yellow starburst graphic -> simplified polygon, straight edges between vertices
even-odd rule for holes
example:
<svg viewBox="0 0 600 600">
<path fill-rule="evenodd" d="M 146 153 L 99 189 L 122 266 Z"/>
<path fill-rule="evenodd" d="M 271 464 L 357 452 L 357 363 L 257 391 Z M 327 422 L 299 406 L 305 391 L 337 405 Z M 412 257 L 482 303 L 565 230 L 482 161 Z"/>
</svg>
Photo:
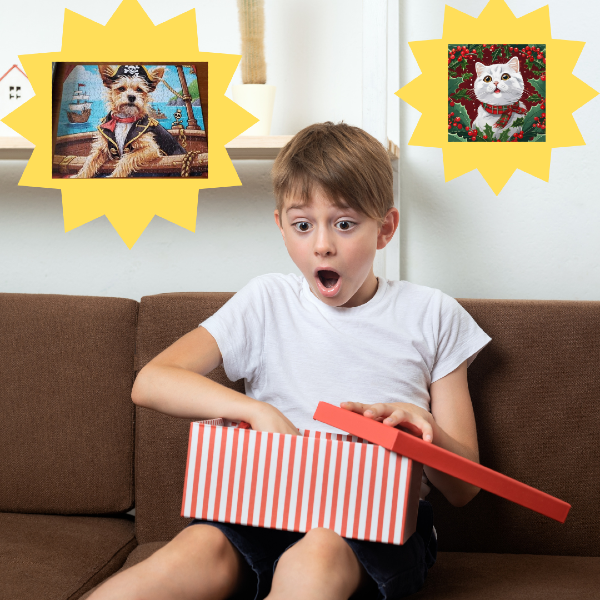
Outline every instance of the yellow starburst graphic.
<svg viewBox="0 0 600 600">
<path fill-rule="evenodd" d="M 573 69 L 586 42 L 551 39 L 549 7 L 545 6 L 517 19 L 504 0 L 490 0 L 477 19 L 446 5 L 442 38 L 409 43 L 422 73 L 395 94 L 422 113 L 408 145 L 438 147 L 443 149 L 445 180 L 449 181 L 477 168 L 497 196 L 517 168 L 548 182 L 552 148 L 569 146 L 586 145 L 571 113 L 597 95 L 596 91 L 572 74 Z M 546 45 L 547 66 L 545 111 L 549 117 L 545 143 L 510 144 L 450 143 L 447 135 L 448 115 L 448 45 L 461 43 L 525 44 L 533 42 Z M 483 39 L 481 32 L 493 32 L 493 39 Z"/>
<path fill-rule="evenodd" d="M 23 55 L 19 56 L 36 95 L 2 120 L 6 124 L 34 144 L 35 148 L 19 183 L 24 186 L 62 189 L 64 223 L 66 232 L 105 215 L 128 247 L 132 248 L 155 214 L 191 231 L 195 231 L 199 189 L 242 185 L 224 145 L 257 122 L 256 118 L 224 95 L 240 60 L 240 55 L 199 52 L 195 11 L 191 10 L 155 27 L 137 0 L 124 0 L 105 26 L 65 9 L 61 52 Z M 157 64 L 166 63 L 208 63 L 209 82 L 208 91 L 210 141 L 208 145 L 209 176 L 205 179 L 194 178 L 170 179 L 151 178 L 95 179 L 53 179 L 51 171 L 52 159 L 52 62 Z M 135 45 L 122 36 L 127 31 L 135 31 Z"/>
</svg>

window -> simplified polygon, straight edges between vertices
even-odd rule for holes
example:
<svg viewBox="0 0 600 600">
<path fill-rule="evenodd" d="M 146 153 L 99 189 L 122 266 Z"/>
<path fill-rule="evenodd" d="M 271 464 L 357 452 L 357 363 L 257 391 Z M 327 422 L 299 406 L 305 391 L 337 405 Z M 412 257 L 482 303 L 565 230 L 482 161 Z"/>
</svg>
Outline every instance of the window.
<svg viewBox="0 0 600 600">
<path fill-rule="evenodd" d="M 9 99 L 20 99 L 21 97 L 21 93 L 20 95 L 21 90 L 21 86 L 10 86 L 9 89 Z"/>
</svg>

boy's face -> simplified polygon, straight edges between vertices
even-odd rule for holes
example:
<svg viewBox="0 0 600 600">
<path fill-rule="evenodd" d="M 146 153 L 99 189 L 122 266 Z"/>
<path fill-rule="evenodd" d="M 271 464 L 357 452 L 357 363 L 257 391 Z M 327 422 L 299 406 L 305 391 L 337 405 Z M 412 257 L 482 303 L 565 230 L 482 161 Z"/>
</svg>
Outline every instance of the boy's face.
<svg viewBox="0 0 600 600">
<path fill-rule="evenodd" d="M 350 208 L 339 209 L 331 202 L 320 188 L 316 188 L 309 205 L 304 207 L 299 206 L 300 202 L 291 197 L 287 199 L 282 210 L 281 223 L 278 211 L 274 212 L 275 220 L 281 232 L 289 254 L 306 279 L 313 294 L 327 305 L 350 307 L 359 306 L 369 301 L 377 291 L 377 280 L 373 271 L 373 263 L 377 249 L 385 247 L 396 231 L 400 215 L 396 208 L 389 209 L 382 227 L 378 229 L 377 221 Z"/>
</svg>

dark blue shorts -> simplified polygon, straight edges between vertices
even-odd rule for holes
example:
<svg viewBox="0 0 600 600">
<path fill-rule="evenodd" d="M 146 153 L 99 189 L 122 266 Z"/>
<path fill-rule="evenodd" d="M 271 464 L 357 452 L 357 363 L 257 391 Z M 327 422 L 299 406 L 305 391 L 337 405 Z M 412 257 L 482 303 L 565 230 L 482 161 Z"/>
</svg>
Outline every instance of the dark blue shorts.
<svg viewBox="0 0 600 600">
<path fill-rule="evenodd" d="M 395 600 L 417 592 L 423 586 L 428 570 L 435 563 L 437 554 L 437 541 L 433 529 L 433 509 L 428 501 L 420 500 L 416 531 L 403 546 L 344 538 L 350 546 L 370 577 L 367 587 L 359 594 L 352 595 L 353 600 L 361 598 L 372 600 Z M 250 600 L 260 600 L 266 597 L 270 591 L 273 575 L 280 556 L 306 534 L 302 533 L 193 519 L 187 526 L 198 524 L 207 524 L 219 528 L 247 561 L 256 575 L 256 593 L 251 588 L 246 595 L 238 597 Z"/>
</svg>

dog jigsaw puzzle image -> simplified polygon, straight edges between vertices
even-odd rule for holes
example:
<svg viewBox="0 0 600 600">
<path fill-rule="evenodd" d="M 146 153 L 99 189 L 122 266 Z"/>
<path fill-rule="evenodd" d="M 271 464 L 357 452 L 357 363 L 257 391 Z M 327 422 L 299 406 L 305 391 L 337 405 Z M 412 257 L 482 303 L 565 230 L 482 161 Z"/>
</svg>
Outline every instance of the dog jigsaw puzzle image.
<svg viewBox="0 0 600 600">
<path fill-rule="evenodd" d="M 546 142 L 546 48 L 544 44 L 501 44 L 448 45 L 448 141 L 453 142 Z"/>
<path fill-rule="evenodd" d="M 149 177 L 208 177 L 207 131 L 208 113 L 208 64 L 179 65 L 173 64 L 154 65 L 136 64 L 83 64 L 57 63 L 53 70 L 53 178 L 71 178 L 75 179 Z"/>
</svg>

